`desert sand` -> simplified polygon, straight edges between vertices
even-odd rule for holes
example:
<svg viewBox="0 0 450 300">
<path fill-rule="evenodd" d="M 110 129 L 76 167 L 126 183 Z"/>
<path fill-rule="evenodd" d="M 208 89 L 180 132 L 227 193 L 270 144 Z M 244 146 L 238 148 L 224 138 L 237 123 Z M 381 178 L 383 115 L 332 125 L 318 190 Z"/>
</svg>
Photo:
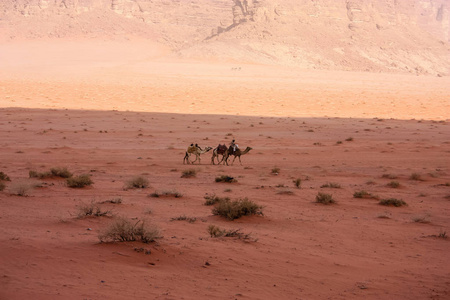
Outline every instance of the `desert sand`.
<svg viewBox="0 0 450 300">
<path fill-rule="evenodd" d="M 0 43 L 1 62 L 0 75 L 0 171 L 10 177 L 0 195 L 0 299 L 450 299 L 450 264 L 447 257 L 450 249 L 450 171 L 449 167 L 450 139 L 450 77 L 439 73 L 395 72 L 304 68 L 300 65 L 252 63 L 247 60 L 203 58 L 175 55 L 170 45 L 132 36 L 126 39 L 70 36 L 62 38 L 18 38 Z M 117 216 L 146 221 L 160 228 L 160 237 L 153 243 L 130 242 L 101 243 L 98 236 Z M 234 138 L 241 149 L 250 146 L 252 150 L 228 166 L 211 164 L 211 152 L 201 155 L 201 162 L 192 165 L 182 164 L 186 149 L 193 142 L 203 147 L 229 144 Z M 262 215 L 246 216 L 232 221 L 212 214 L 212 206 L 205 206 L 205 196 L 214 195 L 234 200 L 246 198 L 262 206 Z M 89 174 L 94 184 L 83 188 L 70 188 L 63 178 L 29 178 L 30 171 L 44 172 L 56 167 L 66 168 L 76 175 Z M 104 211 L 112 211 L 107 217 L 78 217 L 80 205 L 95 203 Z M 210 225 L 247 234 L 251 238 L 211 237 L 207 231 Z M 124 189 L 125 183 L 138 175 L 149 180 L 148 188 Z M 336 203 L 329 205 L 315 203 L 318 192 L 331 194 Z M 379 205 L 379 199 L 402 199 L 407 205 L 399 207 Z M 149 197 L 161 191 L 177 191 L 182 197 Z M 222 175 L 234 177 L 237 183 L 217 183 L 214 179 Z M 354 198 L 354 192 L 367 191 L 375 198 Z M 197 176 L 190 178 L 180 177 L 186 170 L 194 170 Z M 18 196 L 18 187 L 26 187 L 24 195 Z M 430 66 L 430 71 L 444 68 Z M 301 179 L 300 188 L 293 183 Z M 121 203 L 109 203 L 120 198 Z"/>
</svg>

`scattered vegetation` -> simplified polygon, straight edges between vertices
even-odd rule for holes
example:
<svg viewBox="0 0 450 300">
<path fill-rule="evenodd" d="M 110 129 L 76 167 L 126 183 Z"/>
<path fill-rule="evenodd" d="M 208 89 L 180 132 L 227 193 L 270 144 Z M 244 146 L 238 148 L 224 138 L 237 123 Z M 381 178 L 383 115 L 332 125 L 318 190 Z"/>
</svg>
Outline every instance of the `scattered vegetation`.
<svg viewBox="0 0 450 300">
<path fill-rule="evenodd" d="M 341 188 L 341 185 L 337 183 L 329 182 L 325 184 L 324 184 L 321 186 L 319 187 L 324 188 Z"/>
<path fill-rule="evenodd" d="M 136 176 L 126 182 L 125 185 L 124 189 L 135 189 L 139 188 L 143 189 L 148 187 L 149 185 L 149 180 L 146 178 L 142 176 Z"/>
<path fill-rule="evenodd" d="M 38 179 L 50 178 L 55 177 L 68 178 L 72 177 L 73 175 L 67 168 L 57 167 L 55 168 L 51 168 L 50 171 L 42 172 L 38 172 L 34 170 L 30 170 L 29 173 L 29 177 L 32 178 L 40 178 Z"/>
<path fill-rule="evenodd" d="M 354 140 L 353 137 L 348 137 L 350 138 L 345 139 L 345 141 L 353 141 Z"/>
<path fill-rule="evenodd" d="M 214 205 L 219 202 L 222 201 L 228 201 L 231 199 L 228 197 L 219 197 L 214 194 L 210 195 L 205 195 L 204 198 L 206 200 L 204 204 L 204 205 L 209 206 Z"/>
<path fill-rule="evenodd" d="M 0 191 L 3 191 L 4 190 L 6 186 L 3 181 L 0 181 Z"/>
<path fill-rule="evenodd" d="M 86 186 L 89 186 L 94 183 L 93 182 L 88 174 L 82 174 L 84 175 L 75 176 L 67 179 L 67 185 L 72 188 L 82 188 Z"/>
<path fill-rule="evenodd" d="M 319 192 L 316 196 L 316 202 L 319 203 L 327 205 L 332 204 L 337 202 L 333 199 L 331 194 L 321 193 Z"/>
<path fill-rule="evenodd" d="M 407 203 L 400 199 L 392 198 L 387 198 L 389 199 L 384 199 L 380 200 L 379 204 L 381 205 L 390 206 L 400 207 L 401 206 L 406 206 L 407 204 Z"/>
<path fill-rule="evenodd" d="M 251 201 L 246 198 L 238 200 L 233 201 L 227 200 L 223 200 L 218 202 L 212 211 L 213 215 L 218 215 L 226 218 L 230 220 L 238 219 L 243 216 L 250 215 L 258 214 L 262 215 L 262 207 Z"/>
<path fill-rule="evenodd" d="M 120 204 L 122 203 L 122 199 L 121 197 L 118 197 L 108 200 L 103 201 L 102 203 L 109 203 L 116 204 Z"/>
<path fill-rule="evenodd" d="M 0 180 L 3 181 L 11 181 L 9 176 L 4 173 L 5 172 L 0 172 Z"/>
<path fill-rule="evenodd" d="M 423 181 L 423 179 L 419 173 L 412 173 L 409 178 L 410 180 Z"/>
<path fill-rule="evenodd" d="M 34 183 L 23 181 L 21 182 L 16 182 L 12 183 L 9 187 L 9 191 L 12 195 L 23 196 L 28 196 L 30 191 L 37 185 Z"/>
<path fill-rule="evenodd" d="M 344 143 L 341 141 L 337 141 L 336 144 L 339 144 L 337 145 Z"/>
<path fill-rule="evenodd" d="M 156 198 L 161 197 L 170 197 L 181 198 L 183 195 L 175 190 L 169 190 L 165 191 L 161 191 L 159 192 L 155 191 L 155 192 L 150 194 L 149 196 L 152 197 Z"/>
<path fill-rule="evenodd" d="M 189 223 L 193 223 L 198 219 L 194 217 L 188 217 L 184 215 L 174 218 L 172 218 L 171 221 L 188 221 Z"/>
<path fill-rule="evenodd" d="M 302 182 L 300 178 L 296 178 L 298 179 L 293 180 L 294 185 L 298 188 L 301 188 L 301 182 Z"/>
<path fill-rule="evenodd" d="M 100 233 L 98 237 L 101 242 L 113 242 L 140 241 L 144 243 L 149 243 L 154 241 L 158 238 L 160 238 L 160 233 L 157 227 L 149 225 L 143 220 L 132 221 L 123 217 L 117 217 L 109 226 Z"/>
<path fill-rule="evenodd" d="M 397 181 L 392 181 L 390 182 L 386 185 L 392 188 L 398 188 L 400 187 L 400 183 Z"/>
<path fill-rule="evenodd" d="M 438 235 L 437 237 L 440 238 L 447 239 L 447 235 L 445 231 L 441 231 Z"/>
<path fill-rule="evenodd" d="M 395 179 L 399 178 L 396 176 L 398 175 L 390 174 L 384 174 L 383 173 L 382 178 Z"/>
<path fill-rule="evenodd" d="M 356 191 L 353 195 L 354 198 L 360 198 L 373 199 L 377 199 L 377 196 L 375 196 L 371 194 L 364 190 L 360 190 L 362 191 Z"/>
<path fill-rule="evenodd" d="M 280 171 L 280 168 L 276 167 L 274 167 L 273 169 L 272 167 L 271 174 L 276 175 L 278 175 Z"/>
<path fill-rule="evenodd" d="M 431 223 L 431 222 L 428 216 L 417 216 L 412 218 L 413 222 L 418 223 L 422 223 L 426 224 Z"/>
<path fill-rule="evenodd" d="M 82 218 L 92 216 L 98 217 L 103 216 L 107 216 L 111 214 L 111 210 L 106 211 L 102 211 L 98 204 L 92 202 L 88 204 L 84 203 L 81 203 L 78 207 L 77 218 Z"/>
<path fill-rule="evenodd" d="M 182 173 L 181 178 L 188 178 L 195 177 L 197 172 L 195 169 L 189 169 L 182 171 Z"/>
<path fill-rule="evenodd" d="M 292 195 L 295 193 L 293 192 L 289 189 L 288 188 L 285 188 L 278 190 L 276 193 L 280 195 Z"/>
<path fill-rule="evenodd" d="M 247 240 L 251 239 L 251 235 L 240 232 L 240 229 L 228 230 L 222 229 L 217 226 L 213 225 L 209 225 L 207 230 L 211 237 L 217 238 L 218 237 L 235 237 L 239 239 Z M 257 241 L 256 239 L 253 241 Z"/>
<path fill-rule="evenodd" d="M 220 176 L 215 178 L 215 182 L 225 182 L 230 183 L 237 182 L 237 180 L 233 177 L 226 175 L 222 175 Z"/>
</svg>

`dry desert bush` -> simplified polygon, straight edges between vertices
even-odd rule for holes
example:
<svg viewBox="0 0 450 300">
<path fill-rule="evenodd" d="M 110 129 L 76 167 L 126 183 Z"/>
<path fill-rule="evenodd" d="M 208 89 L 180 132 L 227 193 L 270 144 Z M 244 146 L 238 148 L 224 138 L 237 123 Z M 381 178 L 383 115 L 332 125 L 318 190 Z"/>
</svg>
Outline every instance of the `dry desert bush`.
<svg viewBox="0 0 450 300">
<path fill-rule="evenodd" d="M 332 182 L 328 182 L 320 186 L 322 188 L 341 188 L 341 185 L 337 183 Z"/>
<path fill-rule="evenodd" d="M 262 215 L 262 207 L 251 201 L 246 198 L 242 199 L 236 200 L 235 201 L 225 200 L 219 201 L 213 209 L 212 211 L 213 215 L 218 215 L 226 218 L 230 220 L 238 219 L 243 216 L 257 214 Z"/>
<path fill-rule="evenodd" d="M 214 205 L 219 202 L 222 201 L 228 201 L 231 199 L 228 197 L 219 197 L 214 194 L 210 195 L 205 195 L 204 197 L 205 201 L 204 205 L 209 206 Z"/>
<path fill-rule="evenodd" d="M 301 180 L 302 179 L 298 178 L 294 180 L 293 181 L 294 185 L 298 188 L 301 188 Z"/>
<path fill-rule="evenodd" d="M 211 237 L 217 238 L 220 237 L 235 237 L 239 239 L 247 240 L 251 239 L 251 235 L 240 232 L 240 229 L 228 230 L 222 229 L 217 226 L 213 225 L 209 225 L 207 230 Z"/>
<path fill-rule="evenodd" d="M 94 183 L 93 182 L 88 174 L 82 174 L 82 175 L 71 177 L 66 179 L 67 185 L 68 187 L 75 188 L 82 188 L 86 186 L 89 186 Z"/>
<path fill-rule="evenodd" d="M 226 175 L 223 175 L 219 176 L 215 178 L 215 182 L 225 182 L 230 183 L 237 182 L 237 180 L 233 177 Z"/>
<path fill-rule="evenodd" d="M 410 180 L 423 181 L 423 177 L 422 179 L 421 174 L 417 173 L 412 173 L 409 178 Z"/>
<path fill-rule="evenodd" d="M 190 223 L 193 223 L 198 219 L 194 217 L 188 217 L 185 215 L 183 215 L 175 218 L 171 218 L 171 221 L 186 221 Z"/>
<path fill-rule="evenodd" d="M 153 198 L 164 197 L 169 197 L 180 198 L 184 195 L 175 190 L 168 190 L 166 191 L 156 191 L 150 194 L 149 197 L 155 197 Z"/>
<path fill-rule="evenodd" d="M 182 173 L 181 178 L 188 178 L 195 177 L 197 172 L 195 169 L 189 169 L 182 171 Z"/>
<path fill-rule="evenodd" d="M 401 206 L 406 206 L 407 204 L 407 203 L 400 199 L 392 198 L 387 198 L 389 199 L 384 199 L 380 200 L 379 204 L 381 205 L 390 206 L 400 207 Z"/>
<path fill-rule="evenodd" d="M 103 211 L 101 209 L 97 203 L 92 202 L 88 204 L 86 203 L 82 203 L 78 206 L 77 217 L 81 219 L 87 217 L 92 216 L 94 217 L 107 216 L 111 214 L 111 210 Z"/>
<path fill-rule="evenodd" d="M 319 203 L 327 205 L 332 204 L 337 202 L 333 199 L 333 198 L 331 194 L 328 194 L 319 192 L 316 196 L 316 202 Z"/>
<path fill-rule="evenodd" d="M 4 190 L 6 186 L 3 181 L 0 181 L 0 191 L 3 191 Z"/>
<path fill-rule="evenodd" d="M 397 181 L 392 181 L 390 182 L 386 185 L 392 188 L 398 188 L 400 187 L 400 183 Z"/>
<path fill-rule="evenodd" d="M 117 242 L 136 241 L 140 241 L 144 243 L 149 243 L 154 241 L 158 238 L 160 238 L 160 231 L 156 226 L 148 224 L 145 220 L 130 220 L 124 217 L 116 217 L 105 229 L 101 231 L 98 237 L 101 242 Z"/>
<path fill-rule="evenodd" d="M 29 171 L 29 177 L 32 178 L 37 178 L 41 179 L 54 177 L 69 178 L 73 176 L 73 174 L 65 167 L 54 167 L 56 168 L 51 168 L 50 171 L 44 172 L 39 172 L 32 170 Z"/>
<path fill-rule="evenodd" d="M 124 188 L 125 190 L 129 189 L 133 189 L 142 188 L 140 189 L 147 188 L 149 185 L 149 180 L 146 178 L 142 176 L 136 176 L 126 182 L 125 183 Z"/>
<path fill-rule="evenodd" d="M 15 182 L 9 185 L 9 190 L 10 194 L 20 196 L 28 196 L 30 191 L 36 187 L 36 183 L 35 182 L 23 181 L 18 181 L 20 182 Z"/>
<path fill-rule="evenodd" d="M 378 197 L 364 190 L 360 190 L 362 191 L 358 191 L 354 192 L 353 197 L 356 198 L 360 198 L 373 199 L 377 199 Z"/>
<path fill-rule="evenodd" d="M 11 181 L 9 176 L 3 172 L 0 172 L 0 181 Z"/>
</svg>

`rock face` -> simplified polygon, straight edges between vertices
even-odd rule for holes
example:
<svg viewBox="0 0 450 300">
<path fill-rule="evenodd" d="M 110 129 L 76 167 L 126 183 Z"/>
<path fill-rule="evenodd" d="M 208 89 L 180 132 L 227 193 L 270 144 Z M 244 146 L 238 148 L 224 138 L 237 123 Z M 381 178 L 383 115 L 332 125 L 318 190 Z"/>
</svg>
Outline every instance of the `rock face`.
<svg viewBox="0 0 450 300">
<path fill-rule="evenodd" d="M 133 36 L 157 40 L 170 47 L 179 56 L 198 59 L 207 57 L 246 62 L 292 65 L 310 68 L 355 70 L 381 72 L 406 72 L 448 75 L 450 68 L 450 0 L 242 0 L 22 0 L 1 0 L 0 5 L 0 39 L 4 42 L 17 39 L 64 38 L 99 38 L 114 39 Z"/>
</svg>

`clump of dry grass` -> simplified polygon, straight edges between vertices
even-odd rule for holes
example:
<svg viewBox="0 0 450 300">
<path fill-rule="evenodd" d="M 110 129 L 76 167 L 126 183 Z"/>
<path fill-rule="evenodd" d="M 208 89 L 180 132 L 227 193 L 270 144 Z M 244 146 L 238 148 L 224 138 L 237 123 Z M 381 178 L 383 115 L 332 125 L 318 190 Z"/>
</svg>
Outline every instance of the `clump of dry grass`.
<svg viewBox="0 0 450 300">
<path fill-rule="evenodd" d="M 0 191 L 3 191 L 6 187 L 6 186 L 3 181 L 0 181 Z"/>
<path fill-rule="evenodd" d="M 393 174 L 384 174 L 383 173 L 382 178 L 393 179 L 397 179 L 398 177 L 397 175 Z"/>
<path fill-rule="evenodd" d="M 392 198 L 387 198 L 389 199 L 384 199 L 380 200 L 379 204 L 381 205 L 390 206 L 400 207 L 401 206 L 406 206 L 407 204 L 407 203 L 400 199 Z"/>
<path fill-rule="evenodd" d="M 160 231 L 156 226 L 148 225 L 145 220 L 141 220 L 133 221 L 123 217 L 117 217 L 110 223 L 108 227 L 101 231 L 98 237 L 101 242 L 117 242 L 136 241 L 140 241 L 144 243 L 149 243 L 154 241 L 158 238 L 160 238 Z"/>
<path fill-rule="evenodd" d="M 20 196 L 28 196 L 30 191 L 36 187 L 36 183 L 27 181 L 21 181 L 17 182 L 12 182 L 14 183 L 10 184 L 9 189 L 10 194 Z"/>
<path fill-rule="evenodd" d="M 193 223 L 198 219 L 194 217 L 188 217 L 185 215 L 183 215 L 175 218 L 172 218 L 171 221 L 186 221 L 190 223 Z"/>
<path fill-rule="evenodd" d="M 223 175 L 219 176 L 215 178 L 215 182 L 225 182 L 230 183 L 237 182 L 237 180 L 233 177 L 226 175 Z"/>
<path fill-rule="evenodd" d="M 337 183 L 332 182 L 328 182 L 319 187 L 324 188 L 341 188 L 341 185 Z"/>
<path fill-rule="evenodd" d="M 392 181 L 390 182 L 386 185 L 392 188 L 398 188 L 400 187 L 400 183 L 397 181 Z"/>
<path fill-rule="evenodd" d="M 79 218 L 83 218 L 91 216 L 95 217 L 106 216 L 110 215 L 111 211 L 110 210 L 104 211 L 102 211 L 98 204 L 92 202 L 88 204 L 86 203 L 81 203 L 78 207 L 77 217 Z"/>
<path fill-rule="evenodd" d="M 0 181 L 11 181 L 9 176 L 3 172 L 0 172 Z"/>
<path fill-rule="evenodd" d="M 138 188 L 143 189 L 148 187 L 149 185 L 149 180 L 146 178 L 142 176 L 136 176 L 125 182 L 124 190 L 131 189 L 136 189 Z"/>
<path fill-rule="evenodd" d="M 431 223 L 429 216 L 416 216 L 412 218 L 413 222 L 417 223 L 421 223 L 426 224 Z"/>
<path fill-rule="evenodd" d="M 72 188 L 82 188 L 86 186 L 89 186 L 93 184 L 93 182 L 88 174 L 82 174 L 82 175 L 71 177 L 66 180 L 68 186 Z"/>
<path fill-rule="evenodd" d="M 209 225 L 207 230 L 211 237 L 215 238 L 222 237 L 235 237 L 239 239 L 247 240 L 251 239 L 251 234 L 245 234 L 241 232 L 240 233 L 240 229 L 226 230 L 214 225 Z M 253 241 L 257 241 L 256 239 Z"/>
<path fill-rule="evenodd" d="M 186 169 L 188 170 L 183 170 L 182 173 L 181 178 L 188 178 L 195 177 L 197 173 L 198 172 L 194 169 Z"/>
<path fill-rule="evenodd" d="M 102 203 L 120 204 L 122 203 L 122 198 L 120 197 L 116 197 L 108 200 L 103 201 Z"/>
<path fill-rule="evenodd" d="M 417 173 L 412 173 L 409 178 L 410 180 L 423 181 L 423 177 L 422 179 L 421 174 Z"/>
<path fill-rule="evenodd" d="M 179 198 L 183 197 L 183 194 L 180 193 L 175 190 L 169 190 L 165 191 L 155 191 L 148 196 L 156 198 L 161 197 L 170 197 Z"/>
<path fill-rule="evenodd" d="M 280 168 L 278 167 L 273 167 L 271 171 L 271 174 L 276 175 L 278 175 L 280 172 Z"/>
<path fill-rule="evenodd" d="M 219 197 L 214 194 L 210 195 L 205 195 L 204 198 L 206 200 L 204 204 L 204 205 L 209 206 L 214 205 L 219 202 L 222 201 L 228 201 L 231 199 L 228 197 Z"/>
<path fill-rule="evenodd" d="M 218 215 L 226 218 L 230 220 L 238 219 L 243 216 L 250 215 L 258 214 L 262 215 L 262 207 L 251 201 L 246 198 L 238 200 L 233 201 L 225 200 L 219 201 L 212 211 L 213 215 Z"/>
<path fill-rule="evenodd" d="M 302 180 L 300 178 L 296 178 L 298 179 L 293 180 L 294 185 L 298 188 L 301 188 L 301 184 Z"/>
<path fill-rule="evenodd" d="M 32 178 L 37 178 L 42 179 L 55 177 L 68 178 L 72 177 L 74 175 L 65 167 L 54 167 L 56 168 L 51 168 L 50 171 L 42 172 L 38 172 L 34 170 L 30 170 L 29 173 L 29 177 Z"/>
<path fill-rule="evenodd" d="M 281 195 L 294 195 L 294 192 L 292 191 L 288 188 L 283 188 L 281 189 L 276 192 L 276 194 Z"/>
<path fill-rule="evenodd" d="M 362 190 L 360 191 L 356 191 L 353 195 L 354 198 L 360 198 L 373 199 L 377 199 L 378 197 L 367 192 L 368 191 Z"/>
<path fill-rule="evenodd" d="M 333 199 L 333 198 L 331 194 L 321 193 L 319 192 L 316 196 L 316 202 L 319 203 L 327 205 L 332 204 L 337 202 Z"/>
</svg>

